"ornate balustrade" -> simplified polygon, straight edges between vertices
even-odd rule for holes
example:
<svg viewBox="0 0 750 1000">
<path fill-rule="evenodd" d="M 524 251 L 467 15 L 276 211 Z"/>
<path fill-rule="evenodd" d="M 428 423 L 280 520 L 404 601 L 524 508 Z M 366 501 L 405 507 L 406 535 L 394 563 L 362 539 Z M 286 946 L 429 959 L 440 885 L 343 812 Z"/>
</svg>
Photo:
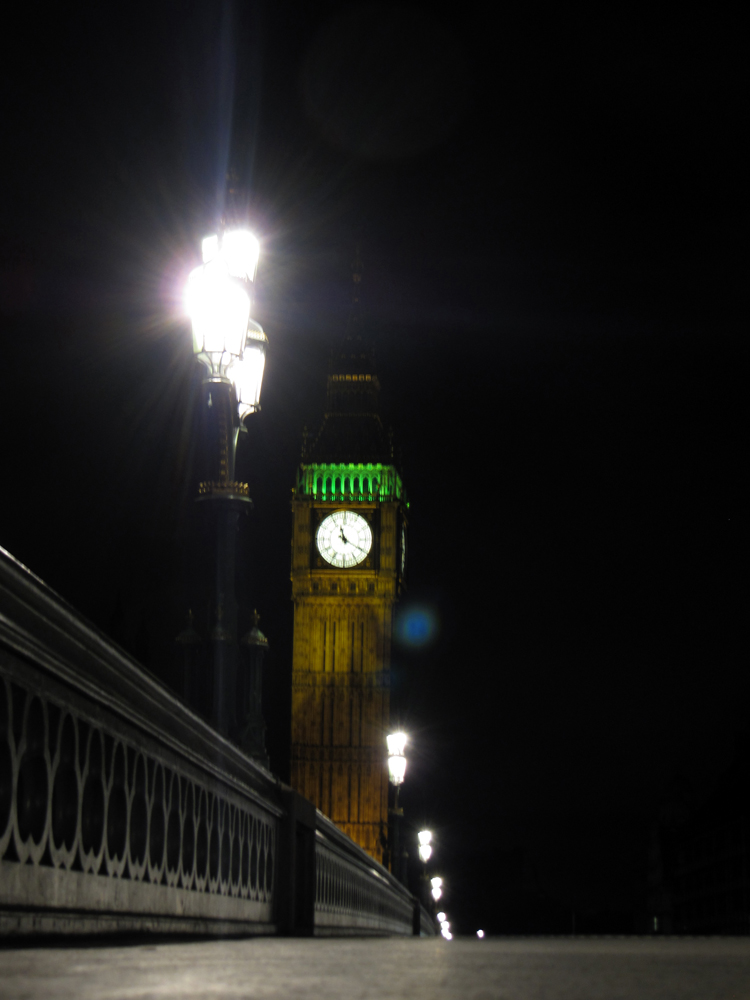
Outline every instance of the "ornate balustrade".
<svg viewBox="0 0 750 1000">
<path fill-rule="evenodd" d="M 414 933 L 415 899 L 392 875 L 374 861 L 326 818 L 318 812 L 315 847 L 316 861 L 315 934 L 350 933 L 409 935 Z"/>
<path fill-rule="evenodd" d="M 363 851 L 306 802 L 216 732 L 7 553 L 0 549 L 0 933 L 144 930 L 222 934 L 275 933 L 419 933 L 412 897 Z M 299 852 L 306 833 L 309 848 L 305 858 Z"/>
<path fill-rule="evenodd" d="M 274 879 L 282 810 L 277 781 L 209 726 L 7 554 L 0 552 L 0 930 L 156 929 L 245 933 L 275 932 Z"/>
</svg>

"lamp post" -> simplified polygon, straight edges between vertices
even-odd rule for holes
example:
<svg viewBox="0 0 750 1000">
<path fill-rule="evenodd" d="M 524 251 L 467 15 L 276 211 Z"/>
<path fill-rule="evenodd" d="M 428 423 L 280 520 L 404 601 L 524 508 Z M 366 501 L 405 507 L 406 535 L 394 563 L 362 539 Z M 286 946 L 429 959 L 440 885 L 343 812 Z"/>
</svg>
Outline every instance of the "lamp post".
<svg viewBox="0 0 750 1000">
<path fill-rule="evenodd" d="M 418 841 L 418 854 L 423 866 L 419 880 L 419 894 L 425 906 L 430 909 L 432 905 L 432 901 L 429 897 L 427 871 L 427 863 L 432 855 L 433 851 L 432 842 L 432 832 L 429 830 L 420 830 L 417 835 Z"/>
<path fill-rule="evenodd" d="M 422 830 L 418 832 L 418 842 L 419 844 L 418 851 L 420 859 L 425 866 L 432 853 L 431 839 L 432 841 L 432 832 L 428 830 Z"/>
<path fill-rule="evenodd" d="M 239 514 L 251 507 L 248 485 L 235 480 L 236 445 L 244 417 L 258 409 L 268 340 L 260 325 L 250 318 L 251 292 L 259 256 L 259 243 L 249 230 L 232 227 L 202 241 L 203 263 L 190 274 L 186 290 L 186 306 L 192 322 L 193 351 L 204 370 L 203 383 L 212 443 L 212 478 L 200 483 L 198 499 L 212 511 L 215 533 L 215 559 L 211 614 L 212 681 L 210 718 L 218 732 L 236 737 L 235 695 L 238 665 L 237 614 L 235 590 L 235 539 Z"/>
<path fill-rule="evenodd" d="M 253 614 L 253 627 L 241 638 L 241 645 L 245 652 L 246 669 L 243 670 L 238 689 L 240 740 L 243 749 L 268 769 L 270 765 L 265 745 L 265 735 L 266 729 L 262 711 L 262 681 L 264 656 L 268 649 L 268 641 L 259 628 L 259 616 L 256 609 Z"/>
<path fill-rule="evenodd" d="M 398 802 L 400 787 L 404 780 L 406 768 L 406 759 L 404 753 L 407 737 L 402 731 L 387 736 L 389 781 L 395 787 L 394 800 L 394 807 L 388 811 L 391 821 L 390 851 L 391 855 L 391 871 L 400 882 L 405 883 L 405 858 L 400 847 L 400 822 L 403 816 L 403 809 L 399 808 Z"/>
<path fill-rule="evenodd" d="M 429 879 L 431 890 L 432 902 L 431 906 L 432 914 L 436 913 L 437 904 L 443 895 L 443 879 L 439 876 L 435 876 Z M 446 928 L 443 926 L 446 919 L 446 913 L 437 911 L 436 918 L 441 927 L 441 933 L 445 936 Z M 446 929 L 449 931 L 449 927 Z"/>
</svg>

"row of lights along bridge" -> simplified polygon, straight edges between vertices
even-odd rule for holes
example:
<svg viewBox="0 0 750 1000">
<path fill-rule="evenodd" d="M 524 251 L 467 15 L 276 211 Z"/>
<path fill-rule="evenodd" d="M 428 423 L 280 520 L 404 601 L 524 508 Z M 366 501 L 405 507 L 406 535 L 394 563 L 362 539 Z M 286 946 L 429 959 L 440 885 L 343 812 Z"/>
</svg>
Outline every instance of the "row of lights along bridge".
<svg viewBox="0 0 750 1000">
<path fill-rule="evenodd" d="M 403 810 L 399 805 L 399 790 L 404 781 L 407 763 L 405 753 L 407 738 L 403 731 L 387 736 L 389 780 L 394 787 L 393 807 L 389 809 L 390 828 L 388 842 L 391 870 L 401 882 L 406 883 L 406 865 L 407 855 L 402 846 L 402 836 L 401 825 L 403 818 Z M 426 866 L 432 855 L 432 831 L 424 829 L 417 832 L 419 858 L 423 865 L 421 890 L 426 887 L 427 881 Z M 443 895 L 443 879 L 439 876 L 433 876 L 429 881 L 432 907 L 436 905 Z M 449 922 L 444 911 L 437 914 L 443 936 L 450 940 L 452 936 Z"/>
</svg>

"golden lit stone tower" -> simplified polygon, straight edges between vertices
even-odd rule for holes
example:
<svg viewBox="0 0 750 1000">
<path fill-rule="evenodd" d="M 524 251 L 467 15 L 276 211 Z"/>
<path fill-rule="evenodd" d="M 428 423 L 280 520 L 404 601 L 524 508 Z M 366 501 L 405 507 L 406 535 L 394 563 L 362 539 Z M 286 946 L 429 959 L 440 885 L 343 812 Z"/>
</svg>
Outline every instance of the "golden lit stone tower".
<svg viewBox="0 0 750 1000">
<path fill-rule="evenodd" d="M 360 335 L 355 305 L 346 335 L 333 355 L 327 386 L 326 414 L 317 435 L 306 440 L 293 494 L 292 597 L 294 602 L 291 785 L 309 799 L 377 860 L 382 860 L 381 833 L 387 832 L 388 792 L 385 739 L 389 723 L 389 677 L 393 612 L 402 585 L 406 550 L 406 501 L 400 477 L 378 411 L 379 386 L 371 354 Z"/>
</svg>

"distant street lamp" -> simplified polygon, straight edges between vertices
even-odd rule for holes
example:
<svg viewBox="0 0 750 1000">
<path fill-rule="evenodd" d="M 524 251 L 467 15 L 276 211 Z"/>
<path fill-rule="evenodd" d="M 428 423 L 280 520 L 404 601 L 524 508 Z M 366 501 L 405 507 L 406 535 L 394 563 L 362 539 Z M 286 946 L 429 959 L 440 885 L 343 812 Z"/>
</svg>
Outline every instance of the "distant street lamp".
<svg viewBox="0 0 750 1000">
<path fill-rule="evenodd" d="M 417 833 L 418 841 L 418 851 L 419 857 L 422 863 L 422 870 L 419 882 L 419 892 L 425 905 L 430 908 L 432 904 L 428 894 L 428 888 L 429 884 L 427 874 L 427 863 L 432 855 L 433 849 L 431 845 L 432 837 L 432 832 L 429 830 L 422 830 Z"/>
<path fill-rule="evenodd" d="M 406 768 L 406 759 L 404 755 L 404 751 L 407 740 L 407 736 L 403 732 L 387 735 L 389 777 L 390 781 L 396 788 L 396 795 L 398 795 L 398 790 L 404 779 Z"/>
<path fill-rule="evenodd" d="M 219 732 L 236 738 L 238 723 L 235 710 L 238 666 L 237 617 L 235 586 L 235 540 L 239 514 L 251 507 L 248 485 L 235 480 L 236 443 L 245 417 L 258 409 L 268 340 L 260 325 L 250 318 L 251 292 L 259 257 L 259 243 L 252 233 L 242 228 L 223 228 L 218 234 L 202 240 L 203 263 L 190 273 L 185 298 L 192 325 L 194 354 L 205 370 L 203 382 L 213 445 L 211 478 L 199 484 L 199 500 L 207 503 L 214 513 L 216 544 L 211 619 L 212 671 L 210 720 Z"/>
<path fill-rule="evenodd" d="M 441 897 L 443 893 L 442 887 L 443 881 L 441 877 L 435 876 L 430 879 L 432 896 L 435 901 L 438 901 Z"/>
<path fill-rule="evenodd" d="M 432 834 L 430 830 L 423 830 L 418 832 L 418 840 L 419 844 L 418 851 L 420 859 L 425 864 L 430 859 L 432 852 L 432 848 L 431 844 Z"/>
<path fill-rule="evenodd" d="M 402 731 L 387 736 L 389 781 L 395 787 L 394 798 L 394 806 L 389 810 L 391 833 L 389 844 L 391 856 L 391 871 L 400 882 L 405 883 L 405 864 L 406 856 L 400 846 L 400 823 L 403 816 L 403 809 L 399 808 L 398 802 L 400 787 L 404 780 L 406 768 L 406 760 L 404 753 L 407 737 Z"/>
</svg>

